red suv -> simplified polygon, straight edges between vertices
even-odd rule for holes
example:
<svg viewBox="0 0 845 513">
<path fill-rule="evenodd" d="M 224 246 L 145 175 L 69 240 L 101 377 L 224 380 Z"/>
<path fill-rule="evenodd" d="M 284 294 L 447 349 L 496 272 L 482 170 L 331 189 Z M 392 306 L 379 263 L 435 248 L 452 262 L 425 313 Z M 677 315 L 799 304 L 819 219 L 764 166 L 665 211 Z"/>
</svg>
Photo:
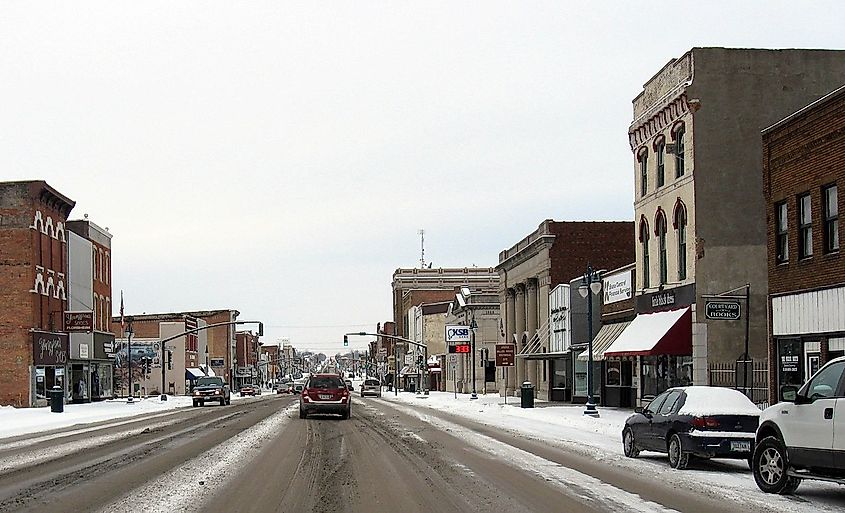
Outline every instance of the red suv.
<svg viewBox="0 0 845 513">
<path fill-rule="evenodd" d="M 330 413 L 339 414 L 345 419 L 349 419 L 351 412 L 351 395 L 343 379 L 335 374 L 314 374 L 309 379 L 300 395 L 300 418 L 306 418 L 309 413 Z"/>
</svg>

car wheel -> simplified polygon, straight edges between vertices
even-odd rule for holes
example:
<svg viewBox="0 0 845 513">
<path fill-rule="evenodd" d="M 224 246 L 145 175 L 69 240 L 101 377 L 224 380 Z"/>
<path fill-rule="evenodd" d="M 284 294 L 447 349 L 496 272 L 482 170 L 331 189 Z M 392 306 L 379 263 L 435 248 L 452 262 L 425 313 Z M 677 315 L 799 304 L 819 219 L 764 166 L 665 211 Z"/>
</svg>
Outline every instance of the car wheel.
<svg viewBox="0 0 845 513">
<path fill-rule="evenodd" d="M 775 437 L 767 437 L 757 445 L 752 459 L 753 463 L 752 470 L 755 481 L 759 488 L 766 493 L 775 493 L 787 495 L 795 492 L 800 483 L 800 479 L 788 475 L 789 465 L 786 449 L 782 441 Z"/>
<path fill-rule="evenodd" d="M 630 428 L 626 428 L 623 434 L 623 448 L 625 456 L 631 458 L 638 458 L 640 451 L 636 445 L 633 432 Z"/>
<path fill-rule="evenodd" d="M 678 434 L 673 434 L 668 443 L 669 464 L 672 468 L 678 470 L 685 470 L 688 466 L 690 454 L 683 452 L 681 439 Z"/>
<path fill-rule="evenodd" d="M 304 409 L 300 408 L 299 413 L 299 417 L 300 419 L 304 419 L 307 418 L 307 413 Z"/>
<path fill-rule="evenodd" d="M 197 401 L 193 401 L 193 407 L 197 407 L 199 406 L 199 402 Z"/>
<path fill-rule="evenodd" d="M 349 419 L 351 415 L 351 408 L 347 408 L 342 415 L 342 419 Z"/>
<path fill-rule="evenodd" d="M 222 397 L 219 401 L 220 406 L 224 406 L 225 404 L 225 399 L 223 398 Z"/>
</svg>

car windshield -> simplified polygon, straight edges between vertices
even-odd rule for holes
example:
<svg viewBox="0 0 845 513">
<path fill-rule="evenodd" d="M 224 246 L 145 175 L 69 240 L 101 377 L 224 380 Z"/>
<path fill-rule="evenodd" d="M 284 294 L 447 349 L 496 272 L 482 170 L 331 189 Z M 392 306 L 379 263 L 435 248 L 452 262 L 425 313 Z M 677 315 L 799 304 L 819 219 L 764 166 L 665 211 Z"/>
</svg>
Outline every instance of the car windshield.
<svg viewBox="0 0 845 513">
<path fill-rule="evenodd" d="M 380 383 L 376 380 L 370 379 L 366 380 L 365 380 L 364 384 L 368 386 L 378 386 L 379 384 Z"/>
<path fill-rule="evenodd" d="M 202 377 L 197 380 L 196 386 L 206 386 L 215 385 L 222 386 L 224 383 L 222 377 Z"/>
<path fill-rule="evenodd" d="M 307 388 L 312 389 L 336 389 L 345 387 L 345 383 L 337 377 L 327 376 L 319 376 L 310 378 Z"/>
</svg>

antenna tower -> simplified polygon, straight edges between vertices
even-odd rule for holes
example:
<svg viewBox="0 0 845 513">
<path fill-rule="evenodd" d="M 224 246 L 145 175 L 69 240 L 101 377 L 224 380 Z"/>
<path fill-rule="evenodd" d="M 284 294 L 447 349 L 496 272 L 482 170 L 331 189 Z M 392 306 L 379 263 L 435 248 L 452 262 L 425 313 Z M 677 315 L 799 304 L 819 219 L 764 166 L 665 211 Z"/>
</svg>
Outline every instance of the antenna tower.
<svg viewBox="0 0 845 513">
<path fill-rule="evenodd" d="M 420 267 L 421 269 L 425 268 L 425 254 L 424 243 L 425 229 L 419 229 L 418 233 L 420 236 L 421 251 L 420 262 Z"/>
</svg>

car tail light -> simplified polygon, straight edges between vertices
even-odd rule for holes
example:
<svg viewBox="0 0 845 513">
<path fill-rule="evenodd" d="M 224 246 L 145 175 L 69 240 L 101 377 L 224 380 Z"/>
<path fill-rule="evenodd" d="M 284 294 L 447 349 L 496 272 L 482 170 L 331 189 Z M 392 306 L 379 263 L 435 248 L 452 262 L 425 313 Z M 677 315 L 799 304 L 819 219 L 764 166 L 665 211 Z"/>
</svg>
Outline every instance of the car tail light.
<svg viewBox="0 0 845 513">
<path fill-rule="evenodd" d="M 714 429 L 719 427 L 720 425 L 719 421 L 715 418 L 711 417 L 694 417 L 691 422 L 694 427 L 701 429 Z"/>
</svg>

